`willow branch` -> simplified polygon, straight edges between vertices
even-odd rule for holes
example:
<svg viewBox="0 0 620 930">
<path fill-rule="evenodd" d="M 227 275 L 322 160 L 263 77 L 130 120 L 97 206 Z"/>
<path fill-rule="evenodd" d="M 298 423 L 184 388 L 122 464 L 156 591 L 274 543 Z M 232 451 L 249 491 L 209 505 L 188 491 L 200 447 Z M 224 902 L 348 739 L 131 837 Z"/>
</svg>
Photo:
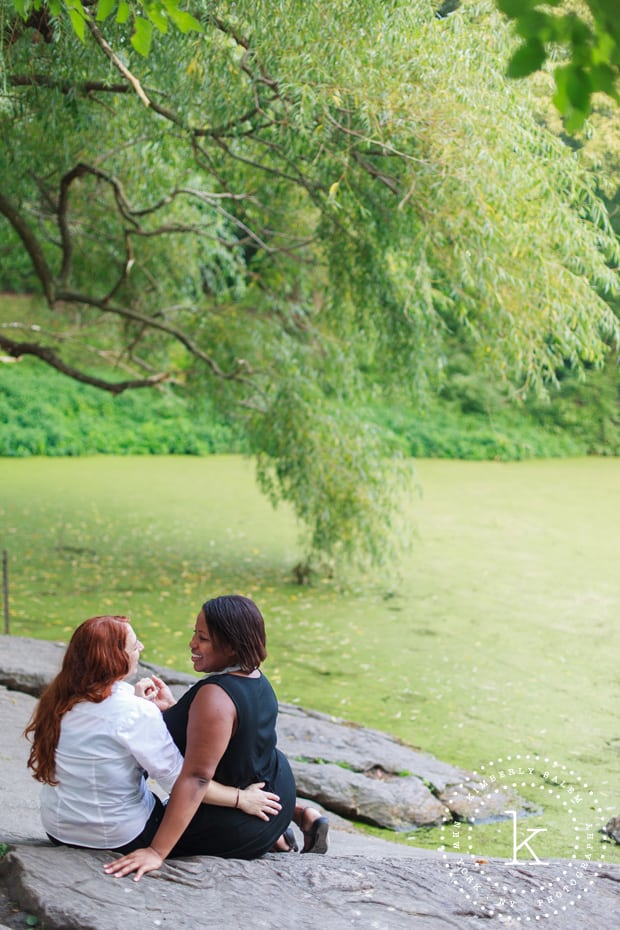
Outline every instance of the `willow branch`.
<svg viewBox="0 0 620 930">
<path fill-rule="evenodd" d="M 17 343 L 0 333 L 0 347 L 12 357 L 18 359 L 27 355 L 38 358 L 59 372 L 70 377 L 74 380 L 106 391 L 115 395 L 122 394 L 125 390 L 156 386 L 169 378 L 169 373 L 162 373 L 143 379 L 135 379 L 116 382 L 111 382 L 88 374 L 67 364 L 50 347 L 28 342 Z"/>
<path fill-rule="evenodd" d="M 242 383 L 253 384 L 249 377 L 254 373 L 245 360 L 239 360 L 236 368 L 227 372 L 223 370 L 211 356 L 206 353 L 182 330 L 164 321 L 128 308 L 110 304 L 86 294 L 67 290 L 58 292 L 57 299 L 94 307 L 102 312 L 110 314 L 145 325 L 151 329 L 166 333 L 185 347 L 190 353 L 194 357 L 205 363 L 217 377 L 226 380 L 234 380 Z"/>
<path fill-rule="evenodd" d="M 70 171 L 65 173 L 61 179 L 57 213 L 58 223 L 61 237 L 62 259 L 59 281 L 62 286 L 66 286 L 71 270 L 73 250 L 73 242 L 70 225 L 68 218 L 69 194 L 70 188 L 73 182 L 87 175 L 91 175 L 111 186 L 118 209 L 123 218 L 137 228 L 138 222 L 133 218 L 131 208 L 121 184 L 118 179 L 96 168 L 84 163 L 78 163 Z M 127 233 L 125 236 L 126 260 L 123 264 L 123 269 L 117 282 L 106 299 L 111 298 L 118 290 L 124 281 L 131 266 L 132 253 Z"/>
<path fill-rule="evenodd" d="M 32 75 L 12 75 L 8 77 L 8 83 L 15 87 L 43 87 L 58 90 L 64 94 L 76 92 L 86 95 L 96 92 L 117 94 L 128 93 L 131 88 L 127 83 L 117 83 L 111 84 L 98 81 L 86 81 L 75 83 L 67 81 L 61 81 L 44 74 L 34 74 Z"/>
<path fill-rule="evenodd" d="M 22 241 L 31 261 L 49 305 L 53 306 L 55 299 L 55 292 L 53 276 L 47 262 L 39 241 L 16 206 L 9 201 L 0 190 L 0 213 L 4 215 Z"/>
<path fill-rule="evenodd" d="M 152 102 L 142 87 L 140 82 L 122 62 L 113 50 L 106 40 L 96 24 L 92 19 L 87 18 L 86 23 L 93 37 L 104 53 L 123 77 L 126 79 L 145 106 L 150 107 Z"/>
<path fill-rule="evenodd" d="M 373 165 L 356 150 L 352 148 L 351 153 L 353 158 L 371 177 L 379 181 L 395 194 L 401 195 L 402 191 L 401 187 L 397 179 L 392 176 L 384 174 Z"/>
<path fill-rule="evenodd" d="M 278 86 L 276 81 L 270 77 L 263 67 L 259 65 L 261 73 L 261 78 L 256 78 L 244 61 L 251 50 L 250 40 L 238 33 L 232 26 L 218 17 L 213 15 L 209 19 L 220 31 L 234 39 L 239 46 L 245 50 L 246 54 L 241 64 L 241 69 L 250 76 L 254 82 L 258 80 L 276 91 Z"/>
</svg>

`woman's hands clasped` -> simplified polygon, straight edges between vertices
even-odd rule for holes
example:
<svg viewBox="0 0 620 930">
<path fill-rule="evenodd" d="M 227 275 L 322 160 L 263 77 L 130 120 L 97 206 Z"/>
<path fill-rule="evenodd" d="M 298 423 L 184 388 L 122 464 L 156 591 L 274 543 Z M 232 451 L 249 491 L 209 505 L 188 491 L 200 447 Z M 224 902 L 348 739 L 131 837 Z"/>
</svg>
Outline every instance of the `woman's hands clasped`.
<svg viewBox="0 0 620 930">
<path fill-rule="evenodd" d="M 161 711 L 163 711 L 174 705 L 176 701 L 170 689 L 163 680 L 154 674 L 150 677 L 146 677 L 139 680 L 134 686 L 134 691 L 136 695 L 154 703 Z"/>
</svg>

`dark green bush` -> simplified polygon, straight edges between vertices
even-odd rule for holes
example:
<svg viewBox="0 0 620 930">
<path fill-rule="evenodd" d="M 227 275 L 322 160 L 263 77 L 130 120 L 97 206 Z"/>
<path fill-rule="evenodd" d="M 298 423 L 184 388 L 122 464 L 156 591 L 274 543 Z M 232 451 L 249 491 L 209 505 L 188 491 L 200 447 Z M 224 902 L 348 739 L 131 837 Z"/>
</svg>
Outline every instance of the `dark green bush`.
<svg viewBox="0 0 620 930">
<path fill-rule="evenodd" d="M 217 419 L 206 404 L 194 411 L 171 389 L 137 391 L 114 397 L 99 390 L 70 380 L 33 360 L 25 360 L 20 363 L 0 365 L 0 455 L 9 457 L 34 455 L 73 456 L 96 454 L 170 454 L 199 455 L 245 450 L 232 424 Z"/>
<path fill-rule="evenodd" d="M 561 457 L 587 454 L 586 445 L 567 431 L 549 432 L 524 412 L 514 407 L 492 417 L 478 413 L 465 414 L 454 403 L 435 401 L 427 408 L 418 412 L 403 408 L 375 406 L 370 414 L 383 428 L 398 435 L 403 453 L 420 458 L 437 458 L 514 461 L 537 457 Z"/>
</svg>

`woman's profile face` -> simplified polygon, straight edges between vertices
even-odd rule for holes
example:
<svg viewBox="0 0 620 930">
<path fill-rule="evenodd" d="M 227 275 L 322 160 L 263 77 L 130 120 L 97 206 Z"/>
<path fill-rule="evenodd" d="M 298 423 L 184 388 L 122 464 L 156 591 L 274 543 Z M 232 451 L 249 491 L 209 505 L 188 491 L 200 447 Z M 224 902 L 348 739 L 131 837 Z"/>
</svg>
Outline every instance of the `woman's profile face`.
<svg viewBox="0 0 620 930">
<path fill-rule="evenodd" d="M 140 655 L 144 647 L 142 643 L 138 639 L 131 625 L 127 623 L 127 628 L 125 648 L 130 660 L 130 667 L 126 677 L 130 678 L 137 672 Z"/>
<path fill-rule="evenodd" d="M 207 625 L 202 609 L 197 617 L 193 635 L 190 641 L 191 659 L 195 671 L 201 673 L 220 671 L 235 663 L 235 653 L 228 647 L 219 646 L 212 638 Z"/>
</svg>

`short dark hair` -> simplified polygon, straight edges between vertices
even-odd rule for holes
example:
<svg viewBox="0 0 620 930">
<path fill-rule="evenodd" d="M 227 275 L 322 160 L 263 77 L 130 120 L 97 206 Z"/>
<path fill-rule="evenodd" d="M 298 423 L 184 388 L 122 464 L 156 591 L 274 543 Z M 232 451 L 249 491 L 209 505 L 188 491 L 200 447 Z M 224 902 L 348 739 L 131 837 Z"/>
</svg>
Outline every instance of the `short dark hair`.
<svg viewBox="0 0 620 930">
<path fill-rule="evenodd" d="M 203 604 L 203 611 L 209 632 L 218 644 L 227 646 L 234 652 L 243 671 L 249 672 L 259 667 L 267 656 L 264 620 L 258 607 L 252 600 L 240 595 L 224 595 L 209 600 Z"/>
</svg>

